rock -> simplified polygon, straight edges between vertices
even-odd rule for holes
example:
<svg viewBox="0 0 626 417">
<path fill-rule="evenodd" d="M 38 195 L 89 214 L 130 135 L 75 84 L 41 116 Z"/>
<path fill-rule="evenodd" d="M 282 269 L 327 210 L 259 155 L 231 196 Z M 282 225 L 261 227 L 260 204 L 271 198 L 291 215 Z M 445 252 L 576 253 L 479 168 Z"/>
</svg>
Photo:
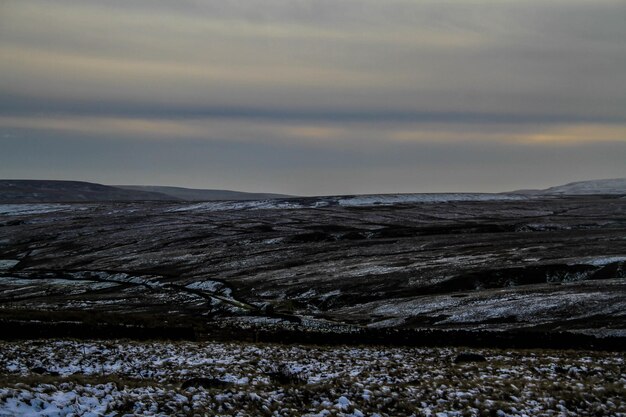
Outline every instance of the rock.
<svg viewBox="0 0 626 417">
<path fill-rule="evenodd" d="M 50 371 L 43 367 L 39 366 L 31 369 L 31 372 L 34 373 L 42 375 L 58 376 L 60 375 L 59 372 L 54 371 Z"/>
<path fill-rule="evenodd" d="M 306 379 L 304 376 L 297 372 L 292 371 L 289 367 L 283 365 L 269 372 L 266 372 L 266 375 L 274 382 L 281 385 L 297 385 L 306 383 Z"/>
<path fill-rule="evenodd" d="M 218 388 L 222 389 L 230 387 L 234 384 L 233 383 L 214 378 L 197 377 L 199 378 L 192 378 L 187 380 L 182 383 L 181 388 L 186 389 L 191 387 L 200 388 Z"/>
</svg>

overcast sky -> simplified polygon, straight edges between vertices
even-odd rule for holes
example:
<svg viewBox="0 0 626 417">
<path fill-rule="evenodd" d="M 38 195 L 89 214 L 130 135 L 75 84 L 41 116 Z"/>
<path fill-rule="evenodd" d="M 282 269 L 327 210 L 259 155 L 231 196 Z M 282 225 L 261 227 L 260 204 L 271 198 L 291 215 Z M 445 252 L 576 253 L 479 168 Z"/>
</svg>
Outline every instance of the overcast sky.
<svg viewBox="0 0 626 417">
<path fill-rule="evenodd" d="M 114 184 L 170 185 L 311 195 L 332 194 L 458 191 L 501 191 L 520 188 L 540 188 L 576 180 L 626 176 L 626 0 L 459 0 L 455 1 L 337 0 L 189 0 L 58 0 L 54 1 L 2 0 L 0 4 L 0 178 L 72 179 Z"/>
</svg>

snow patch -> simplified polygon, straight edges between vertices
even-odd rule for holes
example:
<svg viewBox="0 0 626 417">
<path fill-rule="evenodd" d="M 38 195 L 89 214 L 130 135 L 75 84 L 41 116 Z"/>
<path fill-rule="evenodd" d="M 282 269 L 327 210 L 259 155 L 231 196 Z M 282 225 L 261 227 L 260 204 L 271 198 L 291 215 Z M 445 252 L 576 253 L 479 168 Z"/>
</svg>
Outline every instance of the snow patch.
<svg viewBox="0 0 626 417">
<path fill-rule="evenodd" d="M 12 268 L 19 263 L 19 260 L 4 259 L 0 259 L 0 271 L 4 271 L 8 270 Z"/>
<path fill-rule="evenodd" d="M 69 205 L 59 204 L 0 204 L 0 215 L 11 216 L 26 215 L 37 214 L 41 214 L 55 212 L 65 210 L 73 207 Z"/>
<path fill-rule="evenodd" d="M 337 201 L 340 206 L 350 207 L 380 205 L 389 205 L 413 203 L 445 202 L 468 201 L 497 201 L 520 200 L 526 200 L 527 197 L 516 195 L 494 194 L 466 193 L 438 193 L 436 194 L 400 194 L 378 195 L 367 195 L 342 198 Z"/>
<path fill-rule="evenodd" d="M 440 194 L 401 194 L 345 196 L 333 196 L 297 199 L 279 199 L 244 201 L 232 201 L 204 202 L 171 209 L 170 212 L 205 211 L 248 210 L 271 209 L 290 209 L 319 208 L 331 206 L 355 207 L 366 206 L 440 202 L 471 201 L 494 201 L 527 200 L 529 196 L 518 195 L 467 193 L 444 193 Z"/>
<path fill-rule="evenodd" d="M 626 262 L 626 256 L 610 256 L 608 257 L 586 258 L 580 260 L 580 263 L 596 266 L 604 266 L 612 263 L 621 262 Z"/>
<path fill-rule="evenodd" d="M 186 288 L 197 290 L 207 291 L 213 293 L 219 293 L 226 296 L 230 296 L 232 292 L 230 288 L 226 287 L 222 282 L 211 280 L 206 280 L 204 281 L 199 281 L 186 285 Z"/>
</svg>

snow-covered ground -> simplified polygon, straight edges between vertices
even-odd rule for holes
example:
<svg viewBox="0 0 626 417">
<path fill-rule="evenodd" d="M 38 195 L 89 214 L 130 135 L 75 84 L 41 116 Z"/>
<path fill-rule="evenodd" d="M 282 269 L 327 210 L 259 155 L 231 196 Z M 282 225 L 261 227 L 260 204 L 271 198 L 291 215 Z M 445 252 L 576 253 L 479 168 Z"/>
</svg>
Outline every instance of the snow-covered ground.
<svg viewBox="0 0 626 417">
<path fill-rule="evenodd" d="M 393 194 L 371 195 L 360 195 L 341 198 L 337 200 L 339 205 L 347 207 L 402 204 L 415 203 L 444 202 L 471 201 L 497 201 L 526 200 L 527 197 L 516 195 L 494 194 L 472 193 L 438 193 L 434 194 Z"/>
<path fill-rule="evenodd" d="M 207 291 L 212 294 L 217 293 L 227 296 L 231 296 L 232 290 L 226 287 L 224 283 L 218 281 L 210 280 L 206 280 L 202 281 L 197 281 L 187 285 L 186 284 L 186 288 L 198 290 Z"/>
<path fill-rule="evenodd" d="M 238 210 L 322 208 L 332 206 L 355 207 L 380 205 L 387 206 L 399 204 L 474 201 L 503 201 L 528 200 L 528 196 L 509 194 L 455 193 L 441 193 L 437 194 L 391 194 L 319 197 L 296 199 L 278 199 L 262 200 L 205 202 L 175 208 L 171 210 L 175 212 L 194 211 L 215 211 Z"/>
<path fill-rule="evenodd" d="M 75 206 L 63 204 L 0 204 L 0 216 L 15 216 L 37 214 L 41 214 L 61 211 L 64 210 L 68 210 Z"/>
<path fill-rule="evenodd" d="M 170 211 L 176 212 L 195 211 L 220 211 L 235 210 L 258 209 L 292 209 L 303 208 L 307 206 L 297 202 L 268 200 L 253 200 L 249 201 L 231 201 L 209 202 L 199 203 L 175 208 Z"/>
<path fill-rule="evenodd" d="M 12 268 L 19 263 L 19 260 L 5 259 L 0 259 L 0 271 L 3 271 L 8 270 Z"/>
<path fill-rule="evenodd" d="M 540 291 L 541 285 L 495 289 L 488 292 L 474 291 L 456 294 L 438 294 L 408 298 L 380 300 L 340 309 L 335 313 L 338 317 L 359 314 L 369 314 L 380 318 L 378 322 L 371 323 L 371 327 L 395 326 L 414 317 L 427 316 L 437 318 L 436 325 L 456 326 L 460 328 L 499 319 L 503 321 L 508 320 L 512 329 L 516 329 L 550 323 L 557 319 L 568 320 L 578 320 L 583 324 L 589 311 L 609 317 L 624 317 L 624 297 L 622 279 L 603 280 L 605 289 L 599 290 L 595 281 L 569 282 L 556 286 L 556 290 L 549 292 Z M 621 329 L 615 329 L 614 335 L 620 335 Z M 610 332 L 609 328 L 601 330 L 605 333 Z M 500 328 L 506 326 L 501 322 Z"/>
<path fill-rule="evenodd" d="M 124 415 L 159 416 L 180 415 L 243 416 L 423 416 L 441 417 L 472 416 L 626 416 L 626 379 L 624 357 L 621 353 L 562 351 L 479 350 L 474 352 L 485 356 L 486 362 L 454 364 L 454 359 L 461 349 L 443 348 L 325 347 L 220 343 L 164 342 L 136 343 L 116 341 L 29 341 L 25 342 L 0 342 L 0 416 L 120 416 Z M 205 378 L 206 387 L 181 388 L 193 378 Z"/>
<path fill-rule="evenodd" d="M 592 265 L 597 266 L 604 266 L 612 263 L 621 262 L 626 262 L 626 256 L 609 256 L 607 257 L 599 257 L 583 258 L 578 261 L 579 263 Z"/>
</svg>

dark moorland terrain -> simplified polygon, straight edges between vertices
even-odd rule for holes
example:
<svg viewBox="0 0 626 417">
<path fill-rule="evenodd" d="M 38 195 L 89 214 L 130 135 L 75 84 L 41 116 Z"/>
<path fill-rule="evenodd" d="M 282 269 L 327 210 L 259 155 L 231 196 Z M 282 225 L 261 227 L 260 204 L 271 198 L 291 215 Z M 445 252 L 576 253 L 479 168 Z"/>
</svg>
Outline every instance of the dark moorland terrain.
<svg viewBox="0 0 626 417">
<path fill-rule="evenodd" d="M 626 325 L 626 199 L 623 195 L 541 196 L 468 194 L 407 195 L 329 197 L 237 202 L 124 202 L 56 204 L 0 204 L 0 323 L 5 337 L 52 337 L 56 336 L 209 338 L 295 341 L 299 340 L 328 343 L 365 342 L 496 345 L 511 336 L 510 345 L 568 347 L 573 345 L 623 347 Z"/>
</svg>

